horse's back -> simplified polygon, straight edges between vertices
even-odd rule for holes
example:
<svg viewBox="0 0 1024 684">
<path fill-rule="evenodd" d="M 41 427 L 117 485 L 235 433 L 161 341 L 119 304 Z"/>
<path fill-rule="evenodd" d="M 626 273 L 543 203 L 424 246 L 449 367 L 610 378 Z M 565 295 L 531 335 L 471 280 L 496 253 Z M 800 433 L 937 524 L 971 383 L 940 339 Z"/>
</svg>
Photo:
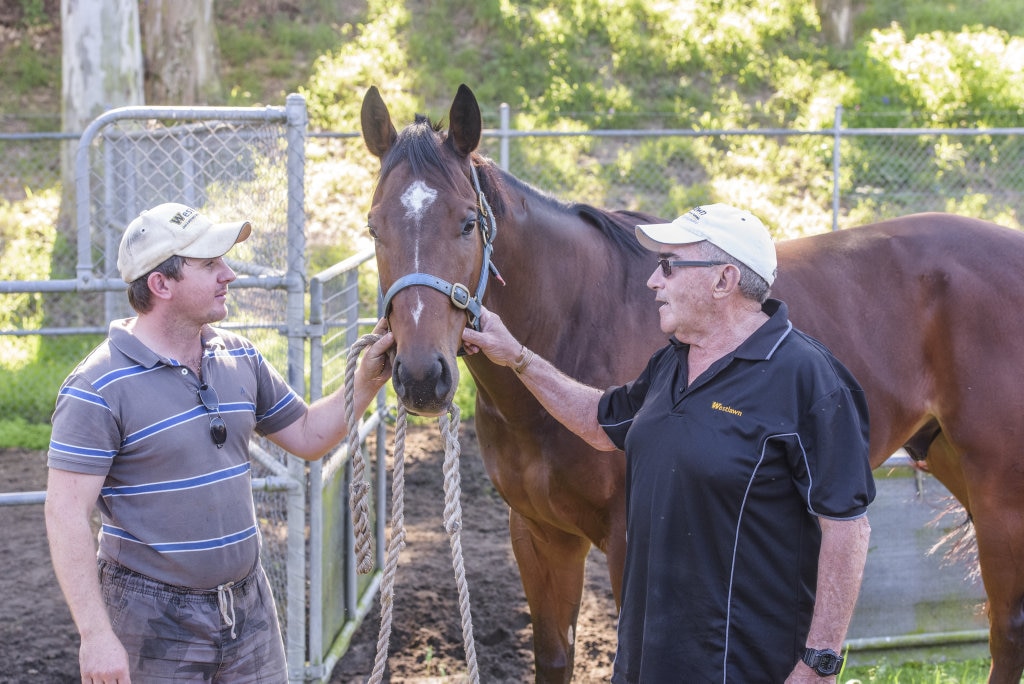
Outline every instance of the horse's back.
<svg viewBox="0 0 1024 684">
<path fill-rule="evenodd" d="M 889 264 L 900 267 L 900 272 L 891 275 L 933 273 L 937 269 L 949 268 L 959 263 L 976 270 L 986 264 L 1015 268 L 1020 279 L 1024 282 L 1024 233 L 984 220 L 942 213 L 920 213 L 853 228 L 779 242 L 780 274 L 776 289 L 782 286 L 790 273 L 822 263 L 835 265 L 857 254 L 856 261 L 848 262 L 852 275 L 869 274 L 879 266 Z"/>
<path fill-rule="evenodd" d="M 976 327 L 996 333 L 1000 329 L 1018 330 L 1024 323 L 1013 316 L 990 316 L 1024 301 L 1024 233 L 986 221 L 948 214 L 928 213 L 907 216 L 874 224 L 779 243 L 779 275 L 772 292 L 788 303 L 795 323 L 810 332 L 840 328 L 848 333 L 852 324 L 846 320 L 854 316 L 856 325 L 870 331 L 887 320 L 900 327 L 919 327 L 928 318 L 961 317 L 951 335 L 961 331 L 974 338 L 976 331 L 964 329 L 964 322 L 976 321 Z"/>
</svg>

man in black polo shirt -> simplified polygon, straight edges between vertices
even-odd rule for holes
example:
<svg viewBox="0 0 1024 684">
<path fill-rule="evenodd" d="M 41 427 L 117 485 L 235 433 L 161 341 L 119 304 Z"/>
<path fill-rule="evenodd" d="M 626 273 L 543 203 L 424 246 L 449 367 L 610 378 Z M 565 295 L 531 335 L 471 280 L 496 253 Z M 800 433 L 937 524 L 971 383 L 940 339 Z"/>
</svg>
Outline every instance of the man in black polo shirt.
<svg viewBox="0 0 1024 684">
<path fill-rule="evenodd" d="M 767 229 L 752 213 L 719 203 L 695 208 L 671 223 L 636 226 L 639 243 L 659 257 L 648 283 L 659 306 L 661 330 L 670 337 L 669 344 L 655 353 L 638 379 L 603 392 L 574 381 L 516 341 L 494 313 L 484 310 L 481 333 L 467 328 L 463 338 L 469 352 L 483 351 L 493 362 L 512 367 L 550 414 L 597 449 L 624 449 L 627 459 L 627 553 L 613 682 L 771 682 L 834 679 L 842 663 L 840 652 L 859 591 L 870 532 L 865 510 L 876 494 L 869 464 L 867 402 L 855 378 L 821 343 L 792 328 L 785 303 L 767 298 L 776 272 L 775 249 Z"/>
</svg>

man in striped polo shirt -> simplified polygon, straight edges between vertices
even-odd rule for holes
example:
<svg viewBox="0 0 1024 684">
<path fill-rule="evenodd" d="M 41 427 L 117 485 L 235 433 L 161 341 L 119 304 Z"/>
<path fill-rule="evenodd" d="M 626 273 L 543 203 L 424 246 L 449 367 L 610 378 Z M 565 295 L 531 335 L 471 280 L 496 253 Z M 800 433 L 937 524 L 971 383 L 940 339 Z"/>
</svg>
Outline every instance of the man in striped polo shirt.
<svg viewBox="0 0 1024 684">
<path fill-rule="evenodd" d="M 307 406 L 247 338 L 210 325 L 225 318 L 228 286 L 236 277 L 222 255 L 251 234 L 250 222 L 216 223 L 186 205 L 166 203 L 144 212 L 124 230 L 117 263 L 136 317 L 111 322 L 108 337 L 68 376 L 57 396 L 48 461 L 46 522 L 55 572 L 81 637 L 80 665 L 83 682 L 169 681 L 284 682 L 288 678 L 282 639 L 270 586 L 259 561 L 260 539 L 251 491 L 248 443 L 254 431 L 301 458 L 316 460 L 346 436 L 343 390 Z M 383 337 L 368 349 L 356 372 L 354 410 L 360 415 L 391 375 L 388 351 L 394 340 L 382 320 L 375 331 Z M 89 521 L 94 506 L 102 512 L 98 555 Z"/>
</svg>

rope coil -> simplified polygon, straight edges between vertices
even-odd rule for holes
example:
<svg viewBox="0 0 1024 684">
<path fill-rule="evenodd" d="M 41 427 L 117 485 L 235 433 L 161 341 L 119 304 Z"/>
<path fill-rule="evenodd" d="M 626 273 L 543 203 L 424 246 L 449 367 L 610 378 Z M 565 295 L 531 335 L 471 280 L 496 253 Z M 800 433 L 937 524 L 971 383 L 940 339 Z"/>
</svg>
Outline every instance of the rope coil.
<svg viewBox="0 0 1024 684">
<path fill-rule="evenodd" d="M 438 418 L 438 425 L 445 442 L 444 481 L 445 504 L 444 509 L 444 526 L 449 538 L 458 593 L 464 645 L 470 683 L 479 684 L 479 671 L 473 634 L 468 583 L 465 573 L 461 541 L 462 517 L 459 463 L 461 448 L 458 438 L 460 411 L 456 405 L 449 405 L 447 412 Z M 380 589 L 381 617 L 374 668 L 367 681 L 376 684 L 383 680 L 392 626 L 395 580 L 400 552 L 405 545 L 404 510 L 404 456 L 407 427 L 407 410 L 399 402 L 392 481 L 392 528 Z M 369 334 L 361 337 L 349 350 L 345 375 L 345 416 L 348 429 L 348 452 L 353 461 L 353 480 L 350 486 L 350 504 L 353 516 L 358 574 L 367 574 L 373 570 L 373 554 L 369 521 L 369 483 L 365 478 L 365 459 L 359 444 L 357 419 L 354 414 L 354 376 L 359 354 L 379 339 L 379 335 Z"/>
</svg>

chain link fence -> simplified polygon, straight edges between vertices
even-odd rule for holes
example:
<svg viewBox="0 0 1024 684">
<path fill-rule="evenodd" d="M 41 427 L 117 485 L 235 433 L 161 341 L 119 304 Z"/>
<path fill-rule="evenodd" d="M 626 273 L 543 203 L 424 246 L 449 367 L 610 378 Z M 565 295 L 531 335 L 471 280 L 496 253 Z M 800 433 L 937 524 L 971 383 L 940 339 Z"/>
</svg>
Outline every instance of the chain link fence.
<svg viewBox="0 0 1024 684">
<path fill-rule="evenodd" d="M 781 129 L 713 130 L 668 129 L 563 131 L 521 131 L 510 128 L 508 108 L 502 105 L 492 117 L 498 125 L 485 131 L 481 151 L 518 177 L 566 201 L 587 202 L 601 207 L 640 210 L 670 219 L 696 203 L 714 200 L 742 204 L 761 214 L 779 239 L 847 227 L 921 211 L 946 211 L 982 217 L 1020 228 L 1019 210 L 1024 191 L 1024 122 L 1001 128 L 926 128 L 872 128 L 871 121 L 837 110 L 834 128 L 813 130 Z M 60 141 L 77 138 L 76 134 L 0 132 L 0 153 L 7 163 L 0 170 L 0 201 L 20 202 L 60 185 Z M 339 159 L 364 165 L 371 175 L 377 161 L 365 154 L 358 132 L 311 134 L 309 143 L 320 151 L 310 156 L 307 175 L 314 178 L 324 170 L 334 170 Z M 353 186 L 340 181 L 335 197 L 323 198 L 322 206 L 366 208 L 366 176 Z M 8 119 L 0 119 L 0 125 L 14 127 Z"/>
<path fill-rule="evenodd" d="M 300 394 L 314 400 L 342 383 L 346 350 L 376 312 L 376 286 L 364 223 L 377 166 L 357 133 L 305 134 L 304 105 L 300 122 L 292 122 L 286 109 L 203 108 L 202 116 L 180 107 L 107 113 L 82 134 L 0 133 L 0 255 L 0 407 L 30 423 L 48 423 L 57 387 L 70 370 L 105 334 L 107 321 L 129 314 L 124 289 L 116 273 L 116 251 L 122 229 L 143 209 L 167 200 L 192 204 L 215 220 L 251 219 L 254 235 L 232 251 L 230 264 L 238 272 L 225 325 L 251 338 Z M 1024 187 L 1024 129 L 843 129 L 839 110 L 834 129 L 717 131 L 669 130 L 573 131 L 514 131 L 501 107 L 498 127 L 486 129 L 481 150 L 521 179 L 564 200 L 642 211 L 670 219 L 699 202 L 724 201 L 743 206 L 762 216 L 779 239 L 852 226 L 919 211 L 948 211 L 982 217 L 1019 229 Z M 359 599 L 373 593 L 374 577 L 357 579 L 353 568 L 323 560 L 349 555 L 350 527 L 344 493 L 351 475 L 345 452 L 307 466 L 263 440 L 254 446 L 254 496 L 264 541 L 264 562 L 277 596 L 295 681 L 326 678 L 343 649 L 332 643 L 369 609 Z M 75 159 L 80 187 L 76 203 L 62 198 L 62 160 Z M 363 428 L 383 464 L 380 410 Z M 306 273 L 346 257 L 350 260 L 308 279 Z M 383 527 L 379 528 L 377 559 L 383 555 Z M 386 479 L 380 470 L 372 477 L 380 488 Z"/>
<path fill-rule="evenodd" d="M 907 214 L 929 211 L 951 212 L 984 218 L 1015 228 L 1021 228 L 1020 208 L 1024 205 L 1024 126 L 997 128 L 871 128 L 855 113 L 847 118 L 855 127 L 843 126 L 843 108 L 836 108 L 834 128 L 814 130 L 782 129 L 714 130 L 679 129 L 567 131 L 519 131 L 509 128 L 509 114 L 503 106 L 499 112 L 499 126 L 484 137 L 483 150 L 516 176 L 564 200 L 645 212 L 669 219 L 700 203 L 723 201 L 750 209 L 764 220 L 778 240 L 860 225 Z"/>
<path fill-rule="evenodd" d="M 47 420 L 60 380 L 104 336 L 110 320 L 132 315 L 116 265 L 118 244 L 124 227 L 144 209 L 168 201 L 190 204 L 215 221 L 251 219 L 255 228 L 250 238 L 233 249 L 228 261 L 240 278 L 233 283 L 226 326 L 247 336 L 304 397 L 305 250 L 302 205 L 305 105 L 300 99 L 298 108 L 124 108 L 105 113 L 74 139 L 16 136 L 15 149 L 6 151 L 25 169 L 32 158 L 39 161 L 38 171 L 20 179 L 21 186 L 5 178 L 5 210 L 16 204 L 34 208 L 36 199 L 51 191 L 51 200 L 40 209 L 58 229 L 49 260 L 26 244 L 20 247 L 40 263 L 0 282 L 3 356 L 14 379 L 25 377 L 30 387 L 9 387 L 14 402 L 21 393 L 39 394 L 46 384 L 45 414 L 37 409 L 27 420 Z M 294 662 L 305 663 L 304 625 L 305 621 L 305 472 L 302 464 L 265 439 L 254 441 L 252 469 L 255 508 L 262 535 L 262 559 L 278 600 L 279 615 Z M 75 199 L 72 212 L 56 190 L 28 185 L 59 169 L 61 159 L 74 160 Z M 5 231 L 4 252 L 9 251 L 19 234 Z M 38 368 L 52 369 L 40 381 Z"/>
</svg>

